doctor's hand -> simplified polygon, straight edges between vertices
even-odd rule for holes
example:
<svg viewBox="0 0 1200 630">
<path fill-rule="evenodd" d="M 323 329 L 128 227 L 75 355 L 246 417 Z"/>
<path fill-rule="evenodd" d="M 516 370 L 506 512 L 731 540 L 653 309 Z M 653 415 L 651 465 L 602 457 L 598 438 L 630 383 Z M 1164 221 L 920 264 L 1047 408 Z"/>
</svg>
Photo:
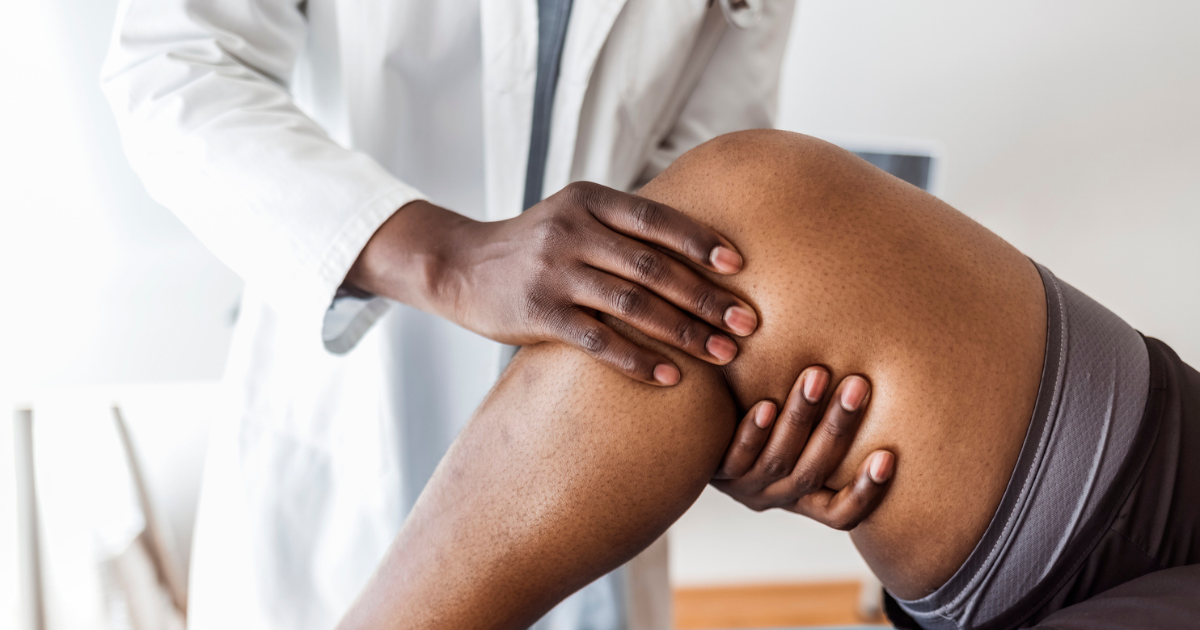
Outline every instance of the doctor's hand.
<svg viewBox="0 0 1200 630">
<path fill-rule="evenodd" d="M 830 397 L 826 395 L 829 373 L 819 365 L 805 370 L 797 380 L 779 415 L 773 402 L 762 401 L 752 407 L 740 424 L 712 482 L 713 486 L 757 512 L 776 507 L 792 511 L 839 530 L 851 530 L 872 513 L 882 499 L 895 467 L 895 456 L 889 451 L 874 451 L 860 464 L 854 479 L 838 492 L 825 487 L 826 482 L 843 461 L 856 435 L 869 398 L 870 385 L 863 377 L 855 375 L 845 377 Z"/>
<path fill-rule="evenodd" d="M 414 202 L 399 210 L 376 232 L 347 276 L 347 282 L 365 291 L 395 299 L 442 316 L 484 336 L 507 344 L 526 345 L 549 340 L 561 341 L 581 349 L 621 373 L 645 383 L 670 386 L 680 381 L 677 366 L 659 353 L 637 345 L 598 319 L 599 312 L 611 315 L 643 333 L 705 361 L 722 366 L 732 360 L 739 349 L 733 337 L 750 335 L 759 324 L 753 308 L 655 245 L 713 273 L 732 274 L 741 270 L 743 259 L 725 238 L 668 206 L 595 184 L 576 182 L 514 218 L 497 222 L 478 222 L 425 202 Z"/>
</svg>

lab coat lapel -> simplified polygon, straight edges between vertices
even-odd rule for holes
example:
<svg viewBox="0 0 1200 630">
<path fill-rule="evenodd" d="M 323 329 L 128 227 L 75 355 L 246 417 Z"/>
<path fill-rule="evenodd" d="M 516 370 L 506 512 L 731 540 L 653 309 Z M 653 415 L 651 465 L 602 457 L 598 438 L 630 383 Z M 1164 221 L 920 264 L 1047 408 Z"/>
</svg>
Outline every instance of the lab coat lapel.
<svg viewBox="0 0 1200 630">
<path fill-rule="evenodd" d="M 585 82 L 594 67 L 600 52 L 610 33 L 618 15 L 626 4 L 626 0 L 574 0 L 562 56 L 560 77 L 576 82 Z"/>
<path fill-rule="evenodd" d="M 485 153 L 488 217 L 494 220 L 515 216 L 521 211 L 532 122 L 533 101 L 536 78 L 537 32 L 537 0 L 481 0 Z M 612 28 L 627 0 L 574 0 L 563 51 L 553 113 L 545 190 L 554 191 L 566 185 L 588 79 Z"/>
<path fill-rule="evenodd" d="M 543 193 L 550 194 L 570 183 L 583 107 L 592 75 L 600 55 L 627 0 L 575 0 L 562 55 L 560 76 L 555 95 Z"/>
<path fill-rule="evenodd" d="M 512 217 L 520 213 L 532 123 L 533 101 L 536 77 L 537 34 L 538 30 L 537 0 L 481 0 L 481 17 L 485 176 L 488 219 L 496 220 Z"/>
</svg>

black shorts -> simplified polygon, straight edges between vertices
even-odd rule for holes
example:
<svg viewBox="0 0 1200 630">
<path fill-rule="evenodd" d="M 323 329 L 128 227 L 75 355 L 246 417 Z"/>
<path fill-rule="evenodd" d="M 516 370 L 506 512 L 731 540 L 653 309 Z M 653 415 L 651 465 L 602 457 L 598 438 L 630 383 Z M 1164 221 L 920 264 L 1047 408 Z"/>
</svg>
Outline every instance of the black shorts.
<svg viewBox="0 0 1200 630">
<path fill-rule="evenodd" d="M 1117 479 L 1103 499 L 1105 506 L 1070 544 L 1046 577 L 1020 601 L 980 628 L 987 630 L 1030 627 L 1043 628 L 1200 628 L 1200 373 L 1183 362 L 1167 345 L 1150 337 L 1145 339 L 1150 361 L 1149 395 L 1136 437 Z M 921 628 L 885 592 L 885 607 L 890 621 L 898 628 L 915 630 Z"/>
</svg>

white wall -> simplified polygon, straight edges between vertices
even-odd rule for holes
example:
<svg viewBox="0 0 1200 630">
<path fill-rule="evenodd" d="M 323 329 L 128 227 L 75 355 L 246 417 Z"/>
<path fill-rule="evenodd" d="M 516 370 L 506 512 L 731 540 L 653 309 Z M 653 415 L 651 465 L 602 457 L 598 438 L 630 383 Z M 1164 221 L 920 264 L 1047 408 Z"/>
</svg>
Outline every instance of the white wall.
<svg viewBox="0 0 1200 630">
<path fill-rule="evenodd" d="M 124 159 L 113 120 L 99 90 L 99 73 L 118 0 L 60 0 L 6 3 L 0 26 L 0 339 L 0 628 L 15 627 L 18 600 L 11 409 L 12 403 L 34 403 L 37 440 L 42 451 L 39 488 L 44 511 L 43 540 L 54 548 L 46 556 L 49 590 L 72 602 L 55 612 L 87 616 L 96 594 L 76 587 L 86 574 L 66 571 L 58 558 L 88 563 L 90 555 L 74 556 L 57 533 L 63 524 L 91 524 L 101 517 L 75 501 L 63 519 L 60 489 L 76 487 L 96 474 L 91 461 L 70 458 L 67 465 L 53 467 L 54 456 L 69 457 L 69 451 L 46 450 L 53 446 L 88 445 L 73 428 L 112 427 L 107 405 L 122 402 L 155 498 L 175 532 L 181 555 L 185 559 L 207 425 L 213 414 L 215 387 L 205 383 L 182 384 L 182 380 L 215 380 L 222 374 L 241 284 L 173 216 L 150 199 Z M 92 624 L 66 623 L 66 627 L 96 627 Z M 161 384 L 115 386 L 111 383 L 155 383 Z M 107 384 L 85 389 L 79 384 Z"/>
<path fill-rule="evenodd" d="M 124 158 L 114 120 L 99 89 L 100 70 L 116 9 L 117 0 L 62 0 L 7 3 L 0 25 L 0 73 L 4 86 L 0 106 L 0 331 L 0 388 L 24 391 L 37 386 L 94 383 L 217 379 L 222 371 L 241 283 L 234 274 L 222 266 L 174 216 L 150 199 Z"/>
<path fill-rule="evenodd" d="M 878 138 L 929 141 L 941 146 L 944 159 L 938 190 L 942 197 L 1126 319 L 1144 333 L 1161 338 L 1193 365 L 1200 365 L 1200 35 L 1200 4 L 1192 1 L 1030 0 L 1000 2 L 845 0 L 802 0 L 785 66 L 778 125 L 836 141 Z M 672 576 L 681 584 L 805 580 L 855 575 L 865 570 L 846 537 L 787 514 L 755 515 L 710 489 L 672 531 Z"/>
</svg>

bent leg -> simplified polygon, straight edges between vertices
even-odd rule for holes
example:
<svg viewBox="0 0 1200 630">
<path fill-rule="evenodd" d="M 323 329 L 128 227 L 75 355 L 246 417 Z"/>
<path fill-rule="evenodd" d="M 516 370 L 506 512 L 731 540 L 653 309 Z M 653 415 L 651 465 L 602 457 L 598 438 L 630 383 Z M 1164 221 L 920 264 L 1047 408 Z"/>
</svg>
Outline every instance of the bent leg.
<svg viewBox="0 0 1200 630">
<path fill-rule="evenodd" d="M 444 459 L 377 573 L 343 623 L 344 628 L 525 628 L 570 593 L 625 562 L 658 538 L 696 499 L 717 468 L 734 429 L 735 407 L 723 377 L 716 369 L 680 353 L 666 351 L 682 370 L 681 384 L 670 388 L 653 387 L 629 380 L 588 357 L 560 345 L 544 344 L 522 350 Z"/>
</svg>

